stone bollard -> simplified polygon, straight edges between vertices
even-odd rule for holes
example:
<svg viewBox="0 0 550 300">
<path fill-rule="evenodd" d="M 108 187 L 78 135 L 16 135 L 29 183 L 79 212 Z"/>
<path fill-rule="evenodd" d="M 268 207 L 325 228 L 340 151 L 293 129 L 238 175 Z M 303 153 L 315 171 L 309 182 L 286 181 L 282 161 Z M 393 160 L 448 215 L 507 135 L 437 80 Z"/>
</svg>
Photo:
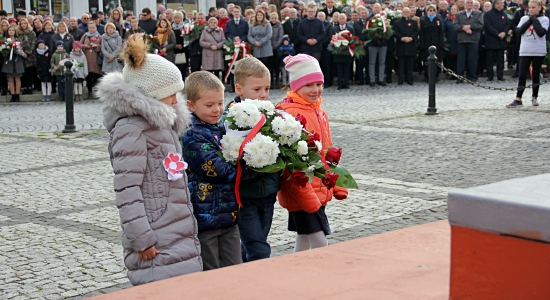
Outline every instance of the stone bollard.
<svg viewBox="0 0 550 300">
<path fill-rule="evenodd" d="M 71 61 L 66 61 L 64 65 L 65 65 L 65 74 L 64 72 L 65 80 L 65 91 L 66 113 L 66 123 L 65 128 L 61 131 L 64 133 L 72 133 L 77 132 L 76 127 L 74 123 L 74 96 L 73 73 L 71 69 L 73 65 Z"/>
<path fill-rule="evenodd" d="M 437 115 L 436 102 L 436 97 L 435 93 L 436 89 L 437 73 L 437 58 L 435 55 L 437 48 L 434 46 L 430 46 L 428 50 L 430 54 L 428 58 L 429 69 L 428 72 L 429 94 L 429 103 L 426 115 Z"/>
<path fill-rule="evenodd" d="M 451 266 L 450 299 L 550 299 L 550 174 L 525 177 L 467 189 L 450 192 L 448 196 L 449 220 L 451 227 Z"/>
</svg>

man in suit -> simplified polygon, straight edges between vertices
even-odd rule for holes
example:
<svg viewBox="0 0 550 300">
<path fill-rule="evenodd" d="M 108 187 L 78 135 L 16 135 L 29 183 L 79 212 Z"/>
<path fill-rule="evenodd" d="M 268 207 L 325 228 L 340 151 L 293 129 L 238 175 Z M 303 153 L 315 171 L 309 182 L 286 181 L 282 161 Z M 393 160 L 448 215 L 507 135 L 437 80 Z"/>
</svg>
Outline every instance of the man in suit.
<svg viewBox="0 0 550 300">
<path fill-rule="evenodd" d="M 417 51 L 416 43 L 418 38 L 419 32 L 418 23 L 410 17 L 410 10 L 408 7 L 404 7 L 402 11 L 402 19 L 396 21 L 394 25 L 394 32 L 396 39 L 396 53 L 398 57 L 398 66 L 399 74 L 398 85 L 402 85 L 405 80 L 410 85 L 414 84 L 412 75 L 415 58 Z"/>
<path fill-rule="evenodd" d="M 233 8 L 233 19 L 229 20 L 226 24 L 226 29 L 225 34 L 226 40 L 231 38 L 238 42 L 242 41 L 247 42 L 247 38 L 248 34 L 249 26 L 245 18 L 241 17 L 241 10 L 240 6 L 236 5 Z"/>
<path fill-rule="evenodd" d="M 467 79 L 476 82 L 478 77 L 477 71 L 478 57 L 478 45 L 483 27 L 483 21 L 481 12 L 473 9 L 473 0 L 465 0 L 465 10 L 457 13 L 453 25 L 454 28 L 457 33 L 458 43 L 457 74 L 463 76 L 464 74 L 466 63 L 468 66 Z M 462 83 L 462 80 L 457 80 L 457 83 Z"/>
<path fill-rule="evenodd" d="M 504 62 L 504 50 L 506 47 L 506 35 L 511 26 L 510 21 L 504 11 L 504 4 L 503 0 L 494 0 L 494 7 L 483 15 L 484 20 L 485 44 L 487 72 L 488 81 L 492 81 L 494 76 L 493 67 L 494 62 L 496 61 L 497 69 L 497 76 L 498 80 L 504 80 L 503 76 Z"/>
<path fill-rule="evenodd" d="M 336 66 L 338 79 L 338 90 L 343 89 L 349 89 L 349 85 L 351 66 L 353 63 L 353 57 L 347 53 L 343 54 L 334 55 L 334 62 Z M 338 25 L 333 27 L 333 32 L 336 33 L 347 30 L 354 35 L 354 31 L 351 26 L 347 25 L 347 16 L 341 12 L 338 17 Z"/>
<path fill-rule="evenodd" d="M 416 15 L 417 17 L 421 17 L 425 15 L 426 14 L 425 10 L 426 0 L 417 0 L 416 3 L 417 10 L 416 11 Z"/>
<path fill-rule="evenodd" d="M 299 21 L 301 20 L 297 17 L 297 10 L 294 8 L 290 8 L 289 11 L 289 19 L 286 20 L 283 25 L 284 33 L 284 34 L 289 36 L 290 42 L 294 47 L 296 53 L 300 53 L 300 41 L 298 38 L 298 33 L 297 35 Z"/>
<path fill-rule="evenodd" d="M 368 42 L 368 35 L 366 31 L 364 31 L 366 24 L 368 20 L 371 16 L 371 12 L 363 6 L 358 6 L 359 18 L 353 25 L 354 30 L 361 41 Z M 359 59 L 355 58 L 356 72 L 355 76 L 356 80 L 356 84 L 361 85 L 371 81 L 369 80 L 368 65 L 369 60 L 368 55 L 368 51 L 365 51 L 367 55 Z"/>
<path fill-rule="evenodd" d="M 332 20 L 332 19 L 334 12 L 340 12 L 342 11 L 335 7 L 334 6 L 334 0 L 327 0 L 326 3 L 326 7 L 320 11 L 324 12 L 328 20 L 330 20 L 333 22 L 338 22 L 338 19 Z"/>
<path fill-rule="evenodd" d="M 298 27 L 297 34 L 302 46 L 301 53 L 307 54 L 316 58 L 321 63 L 322 41 L 325 36 L 325 28 L 323 22 L 317 18 L 315 16 L 317 10 L 316 5 L 312 3 L 313 4 L 308 5 L 307 12 L 307 18 L 303 19 L 299 22 Z"/>
<path fill-rule="evenodd" d="M 245 18 L 241 16 L 241 7 L 236 4 L 233 8 L 233 19 L 230 19 L 226 24 L 226 28 L 225 35 L 226 39 L 234 39 L 235 42 L 247 42 L 247 38 L 249 29 L 249 26 Z M 233 74 L 230 74 L 228 78 L 230 85 L 230 91 L 234 93 L 234 79 Z"/>
<path fill-rule="evenodd" d="M 508 8 L 509 7 L 516 7 L 520 8 L 519 7 L 518 3 L 514 2 L 510 0 L 511 1 L 504 1 L 504 9 Z"/>
<path fill-rule="evenodd" d="M 318 11 L 317 18 L 322 21 L 325 28 L 325 36 L 321 43 L 322 48 L 320 65 L 324 76 L 324 87 L 328 87 L 332 86 L 333 78 L 331 75 L 331 66 L 332 54 L 328 50 L 328 46 L 331 40 L 333 32 L 333 27 L 332 22 L 326 20 L 326 16 L 324 12 Z"/>
</svg>

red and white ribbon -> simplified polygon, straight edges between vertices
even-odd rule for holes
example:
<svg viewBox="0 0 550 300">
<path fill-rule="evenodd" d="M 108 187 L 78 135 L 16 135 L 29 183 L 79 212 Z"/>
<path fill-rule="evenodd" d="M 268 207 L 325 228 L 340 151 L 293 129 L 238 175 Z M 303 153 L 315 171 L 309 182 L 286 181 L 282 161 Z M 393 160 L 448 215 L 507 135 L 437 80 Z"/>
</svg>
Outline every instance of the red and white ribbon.
<svg viewBox="0 0 550 300">
<path fill-rule="evenodd" d="M 228 67 L 224 80 L 224 82 L 227 82 L 227 79 L 231 71 L 234 64 L 237 60 L 241 47 L 243 50 L 243 57 L 246 57 L 247 53 L 246 48 L 246 42 L 239 42 L 241 43 L 235 42 L 234 45 L 234 52 Z"/>
<path fill-rule="evenodd" d="M 258 122 L 250 131 L 247 136 L 242 143 L 239 150 L 239 154 L 237 166 L 237 172 L 235 186 L 235 194 L 238 205 L 242 208 L 242 204 L 240 196 L 240 184 L 242 175 L 241 160 L 244 150 L 245 145 L 252 140 L 261 129 L 266 121 L 266 117 L 262 114 L 261 118 Z"/>
</svg>

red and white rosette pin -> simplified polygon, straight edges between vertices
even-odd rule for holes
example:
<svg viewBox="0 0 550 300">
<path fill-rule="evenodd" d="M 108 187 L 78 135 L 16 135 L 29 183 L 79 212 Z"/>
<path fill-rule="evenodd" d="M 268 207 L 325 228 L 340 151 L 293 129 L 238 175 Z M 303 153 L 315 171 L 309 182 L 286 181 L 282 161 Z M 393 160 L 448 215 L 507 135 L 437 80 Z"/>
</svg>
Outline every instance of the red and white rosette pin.
<svg viewBox="0 0 550 300">
<path fill-rule="evenodd" d="M 167 172 L 168 176 L 168 180 L 175 181 L 182 178 L 184 173 L 180 172 L 188 168 L 188 164 L 182 160 L 181 154 L 177 153 L 169 152 L 166 158 L 164 158 L 163 163 L 164 167 Z"/>
</svg>

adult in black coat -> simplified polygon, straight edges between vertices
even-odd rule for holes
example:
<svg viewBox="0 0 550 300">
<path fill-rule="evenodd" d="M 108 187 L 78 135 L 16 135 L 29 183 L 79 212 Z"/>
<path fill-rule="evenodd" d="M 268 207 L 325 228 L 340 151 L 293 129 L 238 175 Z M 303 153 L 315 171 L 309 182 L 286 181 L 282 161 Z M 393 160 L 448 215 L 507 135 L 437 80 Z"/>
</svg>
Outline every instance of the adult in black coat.
<svg viewBox="0 0 550 300">
<path fill-rule="evenodd" d="M 325 13 L 327 19 L 331 20 L 334 12 L 341 12 L 341 10 L 335 7 L 334 6 L 334 0 L 328 0 L 325 2 L 327 6 L 323 9 L 321 11 Z M 338 20 L 332 20 L 334 22 Z"/>
<path fill-rule="evenodd" d="M 504 1 L 504 9 L 508 8 L 509 7 L 516 7 L 520 8 L 519 7 L 518 3 L 516 3 L 511 0 L 509 1 Z"/>
<path fill-rule="evenodd" d="M 419 30 L 416 20 L 410 18 L 410 10 L 408 7 L 404 7 L 402 11 L 402 19 L 396 21 L 394 25 L 394 32 L 396 39 L 396 54 L 398 58 L 398 73 L 399 77 L 398 81 L 398 85 L 402 85 L 405 80 L 410 85 L 414 84 L 412 75 L 413 71 L 413 67 L 417 50 L 416 44 L 418 40 Z"/>
<path fill-rule="evenodd" d="M 298 37 L 298 27 L 299 23 L 301 20 L 297 15 L 297 10 L 290 7 L 289 12 L 289 17 L 290 18 L 285 21 L 284 20 L 283 26 L 284 34 L 288 36 L 290 40 L 290 42 L 294 47 L 296 53 L 300 53 L 301 48 L 300 47 L 301 43 Z"/>
<path fill-rule="evenodd" d="M 331 40 L 333 33 L 333 27 L 332 22 L 326 20 L 326 16 L 324 12 L 320 11 L 322 12 L 318 12 L 317 18 L 322 21 L 325 29 L 325 36 L 321 42 L 322 48 L 320 65 L 322 71 L 324 75 L 324 87 L 328 87 L 332 86 L 333 78 L 331 74 L 331 68 L 332 54 L 328 50 L 328 46 Z"/>
<path fill-rule="evenodd" d="M 353 63 L 354 59 L 351 55 L 347 54 L 339 54 L 337 55 L 333 55 L 337 71 L 338 83 L 338 89 L 349 89 L 349 84 L 351 67 Z M 340 32 L 347 29 L 350 33 L 354 34 L 354 30 L 352 26 L 347 25 L 347 18 L 345 14 L 339 14 L 339 20 L 338 18 L 339 26 L 333 26 L 333 33 L 335 34 Z"/>
<path fill-rule="evenodd" d="M 202 47 L 201 47 L 199 42 L 199 38 L 189 42 L 190 57 L 190 61 L 189 61 L 191 72 L 192 73 L 196 71 L 200 71 L 201 70 L 202 60 Z M 200 13 L 196 15 L 196 21 L 198 22 L 202 22 L 206 23 L 206 18 L 204 14 L 205 13 Z"/>
<path fill-rule="evenodd" d="M 442 58 L 442 51 L 444 43 L 444 37 L 443 22 L 440 17 L 435 14 L 435 6 L 429 4 L 426 10 L 427 12 L 426 16 L 422 17 L 420 21 L 420 27 L 419 34 L 421 55 L 421 59 L 426 62 L 429 55 L 428 48 L 433 45 L 437 47 L 436 55 L 438 58 Z M 425 63 L 425 70 L 424 74 L 427 79 L 428 77 L 428 65 L 429 64 Z M 439 68 L 437 68 L 437 74 L 439 74 Z"/>
<path fill-rule="evenodd" d="M 366 55 L 360 58 L 355 58 L 356 72 L 355 76 L 356 80 L 356 84 L 361 85 L 370 82 L 370 78 L 368 70 L 369 59 L 368 55 L 368 51 L 365 51 Z M 363 7 L 358 7 L 360 18 L 354 23 L 353 27 L 354 31 L 361 41 L 368 42 L 368 35 L 366 30 L 364 30 L 367 22 L 370 16 L 368 10 Z"/>
<path fill-rule="evenodd" d="M 307 18 L 303 19 L 299 22 L 298 27 L 297 34 L 301 44 L 302 45 L 301 50 L 302 53 L 307 54 L 316 58 L 320 62 L 321 58 L 322 46 L 322 41 L 325 36 L 325 28 L 323 22 L 319 19 L 315 17 L 316 11 L 316 7 L 307 7 Z"/>
<path fill-rule="evenodd" d="M 487 72 L 487 80 L 492 82 L 494 75 L 493 66 L 496 60 L 497 70 L 497 76 L 498 80 L 504 80 L 503 76 L 504 64 L 504 50 L 506 47 L 506 35 L 511 25 L 509 20 L 504 11 L 504 5 L 503 0 L 495 0 L 493 8 L 483 15 L 484 23 L 486 60 Z"/>
</svg>

